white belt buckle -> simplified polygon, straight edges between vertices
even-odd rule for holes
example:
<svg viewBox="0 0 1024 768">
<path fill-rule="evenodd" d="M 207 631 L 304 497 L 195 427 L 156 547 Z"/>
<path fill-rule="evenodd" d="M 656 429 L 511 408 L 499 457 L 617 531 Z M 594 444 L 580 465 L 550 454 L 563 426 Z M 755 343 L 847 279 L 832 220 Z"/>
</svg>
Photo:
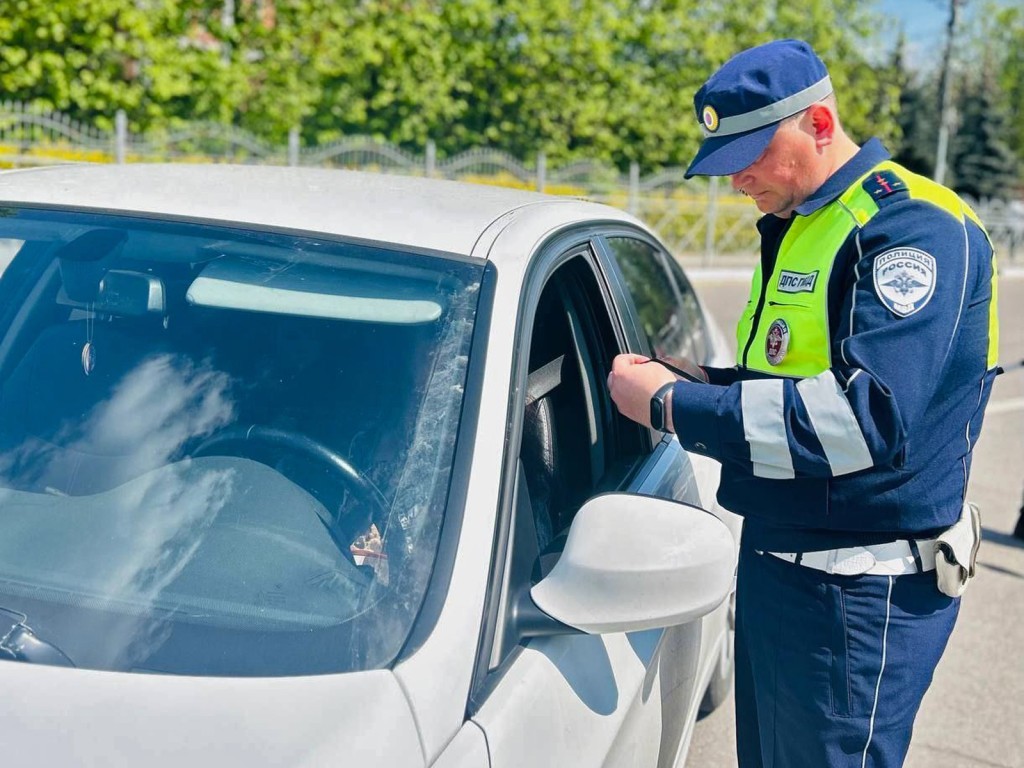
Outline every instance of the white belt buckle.
<svg viewBox="0 0 1024 768">
<path fill-rule="evenodd" d="M 833 574 L 852 576 L 865 574 L 874 568 L 877 562 L 873 553 L 864 547 L 852 547 L 832 550 L 829 555 L 831 561 L 826 569 L 828 573 Z"/>
</svg>

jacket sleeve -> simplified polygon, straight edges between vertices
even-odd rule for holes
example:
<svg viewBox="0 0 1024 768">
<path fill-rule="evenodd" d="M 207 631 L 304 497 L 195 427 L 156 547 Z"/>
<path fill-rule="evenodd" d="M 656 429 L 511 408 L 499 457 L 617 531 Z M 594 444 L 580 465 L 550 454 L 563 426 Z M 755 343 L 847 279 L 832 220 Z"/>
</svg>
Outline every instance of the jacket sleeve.
<svg viewBox="0 0 1024 768">
<path fill-rule="evenodd" d="M 849 259 L 836 258 L 836 270 L 845 262 L 848 266 L 833 278 L 841 281 L 839 320 L 831 332 L 831 367 L 815 377 L 798 380 L 770 377 L 743 380 L 726 385 L 678 383 L 673 393 L 673 419 L 681 444 L 690 450 L 744 466 L 757 477 L 778 478 L 839 476 L 892 462 L 928 405 L 950 365 L 950 354 L 963 311 L 992 258 L 986 240 L 970 236 L 967 224 L 929 203 L 907 198 L 887 205 L 847 242 Z"/>
<path fill-rule="evenodd" d="M 701 366 L 707 376 L 709 381 L 713 385 L 728 386 L 740 380 L 742 377 L 739 369 L 735 366 L 727 368 L 721 368 L 706 366 Z"/>
</svg>

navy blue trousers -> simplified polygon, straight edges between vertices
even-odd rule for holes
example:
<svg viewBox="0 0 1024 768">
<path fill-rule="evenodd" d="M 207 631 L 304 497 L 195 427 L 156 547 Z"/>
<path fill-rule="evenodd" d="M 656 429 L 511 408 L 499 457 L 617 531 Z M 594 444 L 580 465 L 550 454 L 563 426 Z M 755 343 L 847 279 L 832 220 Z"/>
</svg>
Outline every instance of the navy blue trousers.
<svg viewBox="0 0 1024 768">
<path fill-rule="evenodd" d="M 741 548 L 737 587 L 736 661 L 736 721 L 739 768 L 896 768 L 902 766 L 910 741 L 914 719 L 954 625 L 961 601 L 939 593 L 933 572 L 894 577 L 833 575 L 788 562 L 745 546 Z"/>
</svg>

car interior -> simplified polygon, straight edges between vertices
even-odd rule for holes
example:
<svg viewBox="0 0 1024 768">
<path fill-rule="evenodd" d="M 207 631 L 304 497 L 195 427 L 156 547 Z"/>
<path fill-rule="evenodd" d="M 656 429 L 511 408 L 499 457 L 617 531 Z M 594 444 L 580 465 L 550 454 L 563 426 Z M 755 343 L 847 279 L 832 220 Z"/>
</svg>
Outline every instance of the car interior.
<svg viewBox="0 0 1024 768">
<path fill-rule="evenodd" d="M 305 673 L 384 665 L 401 648 L 402 636 L 382 638 L 367 620 L 356 632 L 345 624 L 387 601 L 413 612 L 433 555 L 452 453 L 460 390 L 447 380 L 464 370 L 439 356 L 441 348 L 466 355 L 474 292 L 454 278 L 474 279 L 460 264 L 432 272 L 413 256 L 389 255 L 361 246 L 332 247 L 295 257 L 293 238 L 238 234 L 229 240 L 180 232 L 165 237 L 141 227 L 80 226 L 69 236 L 25 241 L 3 273 L 0 299 L 0 607 L 14 603 L 78 665 L 213 674 Z M 134 620 L 136 634 L 170 626 L 174 641 L 110 651 L 95 633 Z M 223 654 L 219 647 L 246 635 L 250 653 Z M 428 410 L 433 440 L 418 439 Z M 427 510 L 399 521 L 397 509 Z"/>
</svg>

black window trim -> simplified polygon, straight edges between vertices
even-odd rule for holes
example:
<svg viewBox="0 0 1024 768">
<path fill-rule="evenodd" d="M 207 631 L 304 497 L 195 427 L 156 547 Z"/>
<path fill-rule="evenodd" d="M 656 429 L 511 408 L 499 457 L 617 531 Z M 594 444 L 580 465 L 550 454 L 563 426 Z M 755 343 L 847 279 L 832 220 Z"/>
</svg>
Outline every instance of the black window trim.
<svg viewBox="0 0 1024 768">
<path fill-rule="evenodd" d="M 670 251 L 655 237 L 641 230 L 621 226 L 605 230 L 597 242 L 602 259 L 607 262 L 607 268 L 617 288 L 617 298 L 620 303 L 620 312 L 624 317 L 628 317 L 633 329 L 633 340 L 636 344 L 635 351 L 641 354 L 649 355 L 651 351 L 646 335 L 642 330 L 639 319 L 639 315 L 616 258 L 608 240 L 614 238 L 623 237 L 641 241 L 650 246 L 658 255 L 660 259 L 674 259 Z M 666 263 L 660 264 L 669 278 L 669 285 L 678 302 L 682 305 L 682 290 L 672 269 Z M 691 284 L 686 287 L 696 298 L 696 294 Z M 698 306 L 703 316 L 704 310 L 697 296 Z M 685 273 L 680 266 L 680 271 L 685 277 Z"/>
<path fill-rule="evenodd" d="M 629 329 L 622 326 L 621 302 L 617 300 L 617 288 L 611 281 L 599 252 L 601 235 L 612 229 L 607 223 L 591 222 L 586 225 L 557 232 L 535 249 L 536 256 L 527 270 L 518 308 L 510 386 L 511 395 L 507 412 L 501 486 L 489 574 L 476 657 L 466 713 L 467 720 L 482 706 L 521 652 L 522 645 L 510 652 L 494 670 L 489 667 L 499 621 L 498 613 L 503 601 L 504 581 L 514 504 L 522 431 L 522 414 L 525 408 L 526 382 L 529 364 L 530 342 L 535 320 L 535 311 L 543 289 L 552 275 L 573 258 L 583 257 L 593 272 L 615 334 L 615 341 L 620 349 L 635 349 Z"/>
</svg>

